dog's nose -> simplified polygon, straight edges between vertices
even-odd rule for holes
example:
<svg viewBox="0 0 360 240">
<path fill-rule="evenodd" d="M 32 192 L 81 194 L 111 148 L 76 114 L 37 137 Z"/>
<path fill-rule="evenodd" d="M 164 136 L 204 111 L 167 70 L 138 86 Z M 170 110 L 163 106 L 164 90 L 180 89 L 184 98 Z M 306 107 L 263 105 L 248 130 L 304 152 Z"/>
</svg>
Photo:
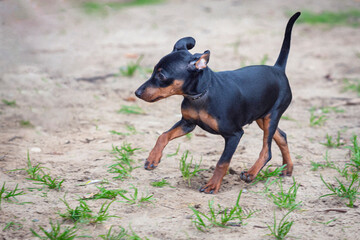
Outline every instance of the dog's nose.
<svg viewBox="0 0 360 240">
<path fill-rule="evenodd" d="M 140 88 L 136 90 L 135 95 L 139 98 L 141 98 L 142 92 L 143 92 Z"/>
</svg>

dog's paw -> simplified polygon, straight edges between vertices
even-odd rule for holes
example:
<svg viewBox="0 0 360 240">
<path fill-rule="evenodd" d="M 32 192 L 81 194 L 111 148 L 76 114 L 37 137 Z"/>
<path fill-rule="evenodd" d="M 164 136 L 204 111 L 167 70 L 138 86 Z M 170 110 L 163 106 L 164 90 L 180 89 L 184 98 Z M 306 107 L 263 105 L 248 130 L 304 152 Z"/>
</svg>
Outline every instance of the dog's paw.
<svg viewBox="0 0 360 240">
<path fill-rule="evenodd" d="M 286 170 L 284 170 L 280 175 L 281 177 L 285 177 L 288 176 L 288 177 L 292 176 L 292 172 L 290 172 Z"/>
<path fill-rule="evenodd" d="M 255 175 L 254 177 L 253 175 L 248 173 L 247 171 L 243 171 L 242 173 L 241 171 L 240 178 L 240 179 L 246 182 L 247 183 L 249 183 L 255 179 Z"/>
<path fill-rule="evenodd" d="M 288 163 L 280 175 L 281 177 L 292 176 L 293 168 L 293 164 L 289 164 L 288 166 Z"/>
<path fill-rule="evenodd" d="M 152 170 L 156 168 L 160 162 L 161 161 L 156 162 L 154 161 L 150 161 L 146 160 L 144 166 L 145 169 L 148 170 Z"/>
<path fill-rule="evenodd" d="M 206 185 L 202 187 L 198 190 L 201 192 L 203 192 L 207 194 L 214 194 L 215 192 L 215 194 L 219 191 L 212 187 L 207 186 L 209 187 L 207 187 Z"/>
<path fill-rule="evenodd" d="M 221 183 L 217 182 L 208 181 L 210 182 L 208 183 L 199 189 L 200 192 L 203 192 L 207 194 L 214 194 L 218 193 L 218 192 L 220 188 Z"/>
</svg>

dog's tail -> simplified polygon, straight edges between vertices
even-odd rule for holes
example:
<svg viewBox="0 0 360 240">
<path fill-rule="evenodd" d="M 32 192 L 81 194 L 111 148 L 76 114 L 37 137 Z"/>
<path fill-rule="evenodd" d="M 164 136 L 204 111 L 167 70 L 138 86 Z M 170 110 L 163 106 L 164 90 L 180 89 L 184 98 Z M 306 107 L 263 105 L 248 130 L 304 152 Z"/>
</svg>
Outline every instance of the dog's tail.
<svg viewBox="0 0 360 240">
<path fill-rule="evenodd" d="M 297 19 L 301 14 L 300 12 L 297 12 L 290 18 L 287 24 L 284 38 L 280 53 L 277 60 L 275 64 L 275 66 L 279 67 L 285 71 L 285 69 L 289 52 L 290 48 L 291 36 L 292 29 L 294 24 Z"/>
</svg>

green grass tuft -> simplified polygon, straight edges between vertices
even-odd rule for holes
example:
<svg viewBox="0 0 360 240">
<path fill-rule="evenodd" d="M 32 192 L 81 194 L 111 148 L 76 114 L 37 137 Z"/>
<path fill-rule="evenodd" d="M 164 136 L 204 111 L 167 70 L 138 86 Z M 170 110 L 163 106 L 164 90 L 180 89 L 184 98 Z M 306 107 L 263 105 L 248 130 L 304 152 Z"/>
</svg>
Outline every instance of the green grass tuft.
<svg viewBox="0 0 360 240">
<path fill-rule="evenodd" d="M 351 79 L 353 80 L 348 79 L 344 79 L 344 85 L 343 90 L 346 91 L 351 91 L 357 93 L 358 96 L 360 96 L 360 79 Z"/>
<path fill-rule="evenodd" d="M 18 169 L 12 170 L 10 171 L 17 171 L 22 170 L 26 171 L 29 177 L 27 179 L 35 182 L 35 184 L 46 185 L 49 189 L 53 189 L 60 190 L 63 182 L 64 182 L 64 179 L 60 180 L 60 179 L 56 177 L 54 178 L 49 175 L 49 174 L 44 172 L 43 169 L 46 169 L 40 165 L 42 164 L 40 163 L 33 165 L 30 159 L 29 152 L 28 150 L 27 155 L 27 167 L 22 169 Z"/>
<path fill-rule="evenodd" d="M 103 235 L 99 235 L 100 238 L 104 240 L 141 240 L 143 239 L 148 240 L 147 236 L 143 238 L 136 234 L 133 229 L 129 226 L 131 233 L 130 233 L 124 228 L 120 226 L 118 226 L 119 230 L 118 231 L 114 230 L 113 229 L 114 226 L 111 226 L 107 233 Z"/>
<path fill-rule="evenodd" d="M 73 222 L 84 222 L 88 223 L 90 221 L 88 220 L 92 218 L 92 211 L 85 201 L 81 200 L 79 200 L 80 205 L 75 207 L 76 208 L 71 208 L 69 204 L 64 197 L 64 199 L 59 199 L 65 204 L 66 208 L 66 212 L 64 213 L 59 213 L 59 217 L 60 216 L 66 220 L 69 220 Z"/>
<path fill-rule="evenodd" d="M 114 199 L 122 193 L 123 194 L 127 192 L 126 190 L 120 189 L 106 189 L 105 187 L 101 186 L 99 187 L 97 186 L 100 192 L 97 193 L 88 198 L 87 198 L 84 200 L 91 199 Z"/>
<path fill-rule="evenodd" d="M 313 107 L 309 110 L 310 112 L 310 126 L 312 127 L 319 126 L 323 126 L 328 119 L 328 118 L 325 114 L 320 111 L 319 111 L 314 107 Z"/>
<path fill-rule="evenodd" d="M 150 185 L 154 187 L 158 187 L 161 188 L 165 186 L 170 186 L 168 187 L 175 188 L 171 186 L 169 182 L 167 182 L 167 180 L 163 178 L 161 181 L 155 181 L 150 183 Z"/>
<path fill-rule="evenodd" d="M 117 216 L 109 215 L 108 210 L 110 206 L 115 200 L 116 199 L 113 200 L 109 203 L 106 202 L 101 205 L 100 209 L 96 215 L 93 215 L 93 211 L 92 211 L 87 203 L 83 200 L 82 199 L 78 200 L 80 205 L 76 206 L 75 208 L 71 208 L 69 204 L 64 197 L 64 199 L 59 199 L 65 204 L 66 208 L 66 212 L 64 213 L 59 213 L 59 217 L 60 216 L 65 220 L 69 220 L 75 223 L 97 223 L 105 221 L 110 218 L 114 217 L 118 217 Z"/>
<path fill-rule="evenodd" d="M 40 226 L 39 227 L 41 231 L 44 235 L 43 236 L 36 232 L 34 229 L 30 228 L 31 233 L 32 231 L 33 236 L 38 238 L 41 239 L 60 240 L 71 240 L 79 237 L 76 234 L 78 230 L 75 226 L 71 228 L 70 227 L 66 227 L 63 229 L 60 222 L 58 220 L 55 225 L 50 219 L 50 225 L 51 229 L 47 230 Z"/>
<path fill-rule="evenodd" d="M 18 106 L 17 105 L 15 100 L 11 101 L 10 100 L 2 99 L 2 102 L 6 105 L 12 107 Z"/>
<path fill-rule="evenodd" d="M 131 194 L 126 195 L 122 193 L 118 193 L 120 194 L 118 195 L 124 199 L 124 201 L 118 201 L 121 202 L 126 203 L 131 205 L 136 204 L 140 205 L 144 203 L 152 203 L 153 199 L 153 195 L 148 194 L 144 196 L 142 193 L 140 198 L 138 188 L 132 185 L 133 186 L 129 188 L 133 190 L 133 193 Z"/>
<path fill-rule="evenodd" d="M 11 202 L 10 198 L 11 199 L 13 199 L 17 201 L 16 196 L 22 195 L 26 194 L 24 192 L 18 189 L 18 183 L 15 187 L 14 190 L 10 190 L 5 187 L 6 182 L 4 182 L 0 190 L 0 210 L 1 208 L 2 199 L 7 200 L 5 201 Z"/>
<path fill-rule="evenodd" d="M 312 166 L 311 170 L 313 171 L 317 171 L 319 168 L 320 166 L 322 169 L 327 168 L 336 169 L 336 167 L 334 163 L 334 162 L 329 160 L 329 155 L 327 150 L 324 157 L 325 163 L 319 163 L 311 161 L 311 166 Z"/>
<path fill-rule="evenodd" d="M 110 9 L 115 10 L 119 10 L 127 7 L 140 6 L 146 5 L 157 4 L 163 2 L 163 0 L 134 0 L 130 1 L 124 1 L 116 2 L 112 1 L 108 2 L 93 2 L 87 1 L 89 2 L 83 2 L 81 5 L 82 10 L 87 14 L 92 15 L 96 15 L 107 16 L 108 14 L 108 10 Z"/>
<path fill-rule="evenodd" d="M 287 190 L 289 191 L 284 191 L 283 186 L 283 182 L 282 178 L 280 178 L 276 181 L 279 188 L 279 193 L 275 194 L 271 192 L 269 193 L 269 197 L 273 200 L 274 204 L 278 206 L 281 209 L 288 209 L 297 208 L 300 204 L 302 202 L 297 203 L 296 200 L 297 192 L 300 184 L 296 183 L 295 179 L 293 177 L 293 185 Z"/>
<path fill-rule="evenodd" d="M 277 223 L 275 212 L 274 213 L 274 222 L 272 226 L 268 225 L 267 226 L 271 233 L 268 235 L 270 235 L 274 236 L 277 240 L 281 240 L 284 239 L 291 229 L 292 225 L 293 225 L 294 221 L 290 221 L 288 220 L 288 216 L 291 212 L 295 210 L 297 208 L 292 208 L 282 217 L 279 223 Z"/>
<path fill-rule="evenodd" d="M 336 107 L 323 107 L 319 108 L 315 107 L 311 107 L 309 110 L 310 114 L 310 126 L 312 127 L 321 126 L 325 125 L 325 122 L 329 119 L 327 115 L 328 114 L 332 112 L 335 113 L 342 113 L 345 111 L 342 109 L 340 109 Z"/>
<path fill-rule="evenodd" d="M 268 54 L 265 54 L 261 60 L 259 64 L 260 65 L 266 65 L 266 64 L 268 60 L 269 59 Z"/>
<path fill-rule="evenodd" d="M 187 140 L 191 140 L 193 136 L 193 134 L 191 133 L 187 133 L 185 136 Z"/>
<path fill-rule="evenodd" d="M 243 225 L 243 220 L 250 218 L 255 212 L 253 211 L 248 214 L 244 213 L 242 208 L 239 204 L 240 198 L 242 193 L 242 189 L 239 193 L 234 207 L 229 208 L 225 208 L 218 204 L 218 209 L 214 205 L 214 200 L 209 200 L 208 204 L 209 210 L 209 214 L 201 212 L 193 207 L 188 207 L 193 211 L 194 215 L 193 214 L 192 222 L 197 229 L 201 231 L 205 231 L 215 226 L 226 228 L 230 226 L 236 226 Z M 229 222 L 231 221 L 237 221 L 235 222 Z"/>
<path fill-rule="evenodd" d="M 128 114 L 137 114 L 135 115 L 145 114 L 145 111 L 138 106 L 132 106 L 122 105 L 122 107 L 116 112 L 118 113 L 130 115 Z"/>
<path fill-rule="evenodd" d="M 337 132 L 337 136 L 334 142 L 333 137 L 328 134 L 326 134 L 326 142 L 324 143 L 320 143 L 323 145 L 329 148 L 337 148 L 345 144 L 341 141 L 340 131 Z"/>
<path fill-rule="evenodd" d="M 191 178 L 198 175 L 197 174 L 198 172 L 206 170 L 207 169 L 200 169 L 201 161 L 201 159 L 199 163 L 194 162 L 196 163 L 193 164 L 193 158 L 192 156 L 189 163 L 187 163 L 187 160 L 189 152 L 188 150 L 184 152 L 179 162 L 179 167 L 182 174 L 184 180 L 187 181 L 189 188 L 191 185 Z"/>
<path fill-rule="evenodd" d="M 126 124 L 125 127 L 128 132 L 120 132 L 113 130 L 110 131 L 111 134 L 123 136 L 127 136 L 134 135 L 138 133 L 135 127 L 135 126 L 128 124 Z"/>
<path fill-rule="evenodd" d="M 115 161 L 116 163 L 109 166 L 109 168 L 108 172 L 118 174 L 118 176 L 114 177 L 114 179 L 125 180 L 123 179 L 131 177 L 131 172 L 138 167 L 134 167 L 131 165 L 135 162 L 131 157 L 135 151 L 139 150 L 139 148 L 132 148 L 130 144 L 124 142 L 122 146 L 120 148 L 115 146 L 112 146 L 112 154 L 115 155 Z"/>
<path fill-rule="evenodd" d="M 282 166 L 277 168 L 273 170 L 275 171 L 270 171 L 270 169 L 271 165 L 267 166 L 267 168 L 260 171 L 254 180 L 252 184 L 254 185 L 255 184 L 260 181 L 265 182 L 265 186 L 268 183 L 271 177 L 279 177 L 286 166 L 286 164 Z"/>
<path fill-rule="evenodd" d="M 356 171 L 360 171 L 360 147 L 358 142 L 357 137 L 358 136 L 354 135 L 351 140 L 352 144 L 352 146 L 347 147 L 351 152 L 350 163 L 346 164 L 349 166 L 355 167 Z"/>
<path fill-rule="evenodd" d="M 354 206 L 355 201 L 359 198 L 360 194 L 359 190 L 360 186 L 360 181 L 359 174 L 357 173 L 352 173 L 351 176 L 351 182 L 348 184 L 341 182 L 339 179 L 335 177 L 335 179 L 338 184 L 338 186 L 333 185 L 326 182 L 325 181 L 321 175 L 320 176 L 320 177 L 322 181 L 325 185 L 332 193 L 326 194 L 321 196 L 320 199 L 321 197 L 334 196 L 339 196 L 337 197 L 348 199 L 349 202 L 345 205 L 351 208 Z"/>
<path fill-rule="evenodd" d="M 167 158 L 175 156 L 177 156 L 179 152 L 180 148 L 180 144 L 179 144 L 175 152 L 173 153 L 167 154 L 166 156 Z"/>
<path fill-rule="evenodd" d="M 33 164 L 31 162 L 29 154 L 29 151 L 27 151 L 27 167 L 28 168 L 22 169 L 26 171 L 30 178 L 31 179 L 36 179 L 40 178 L 40 174 L 43 174 L 43 171 L 44 167 L 39 166 L 42 164 L 38 163 L 37 165 L 33 166 Z"/>
<path fill-rule="evenodd" d="M 127 230 L 124 228 L 120 226 L 118 227 L 119 229 L 119 231 L 113 231 L 113 227 L 115 226 L 111 226 L 107 233 L 103 235 L 99 235 L 100 238 L 104 240 L 121 240 L 126 239 L 126 238 L 128 235 Z"/>
<path fill-rule="evenodd" d="M 121 77 L 122 76 L 129 77 L 133 77 L 135 75 L 136 71 L 141 69 L 140 64 L 141 60 L 143 59 L 143 55 L 142 55 L 135 61 L 137 62 L 129 62 L 127 65 L 127 66 L 122 67 L 119 69 Z"/>
<path fill-rule="evenodd" d="M 20 126 L 28 128 L 33 128 L 34 126 L 30 121 L 24 120 L 20 120 Z"/>
<path fill-rule="evenodd" d="M 14 230 L 12 231 L 21 230 L 23 228 L 23 224 L 11 221 L 9 222 L 7 222 L 5 226 L 2 230 L 4 232 L 8 230 Z"/>
<path fill-rule="evenodd" d="M 299 23 L 305 23 L 313 25 L 318 24 L 325 24 L 331 26 L 341 25 L 345 26 L 358 27 L 360 26 L 360 10 L 354 9 L 352 10 L 337 12 L 324 11 L 320 13 L 316 13 L 311 11 L 306 11 L 308 10 L 303 11 L 299 19 L 298 20 Z"/>
<path fill-rule="evenodd" d="M 281 119 L 289 121 L 295 121 L 297 120 L 289 116 L 283 115 L 281 118 Z"/>
<path fill-rule="evenodd" d="M 64 182 L 64 179 L 60 180 L 60 179 L 56 177 L 54 178 L 49 175 L 49 174 L 45 174 L 41 177 L 36 178 L 38 179 L 30 179 L 37 182 L 34 184 L 38 184 L 45 185 L 50 189 L 53 189 L 60 190 L 63 182 Z"/>
</svg>

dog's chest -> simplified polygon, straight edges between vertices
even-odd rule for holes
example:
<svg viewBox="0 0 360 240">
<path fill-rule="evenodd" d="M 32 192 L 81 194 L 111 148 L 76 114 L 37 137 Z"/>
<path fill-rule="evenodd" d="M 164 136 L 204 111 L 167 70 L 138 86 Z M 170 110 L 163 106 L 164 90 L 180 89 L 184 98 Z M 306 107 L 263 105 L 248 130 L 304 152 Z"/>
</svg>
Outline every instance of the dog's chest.
<svg viewBox="0 0 360 240">
<path fill-rule="evenodd" d="M 205 130 L 210 132 L 214 132 L 218 133 L 219 131 L 218 120 L 214 117 L 210 115 L 207 111 L 203 110 L 197 110 L 192 108 L 188 108 L 186 109 L 181 109 L 182 115 L 185 120 L 193 121 L 194 122 L 198 125 Z"/>
</svg>

